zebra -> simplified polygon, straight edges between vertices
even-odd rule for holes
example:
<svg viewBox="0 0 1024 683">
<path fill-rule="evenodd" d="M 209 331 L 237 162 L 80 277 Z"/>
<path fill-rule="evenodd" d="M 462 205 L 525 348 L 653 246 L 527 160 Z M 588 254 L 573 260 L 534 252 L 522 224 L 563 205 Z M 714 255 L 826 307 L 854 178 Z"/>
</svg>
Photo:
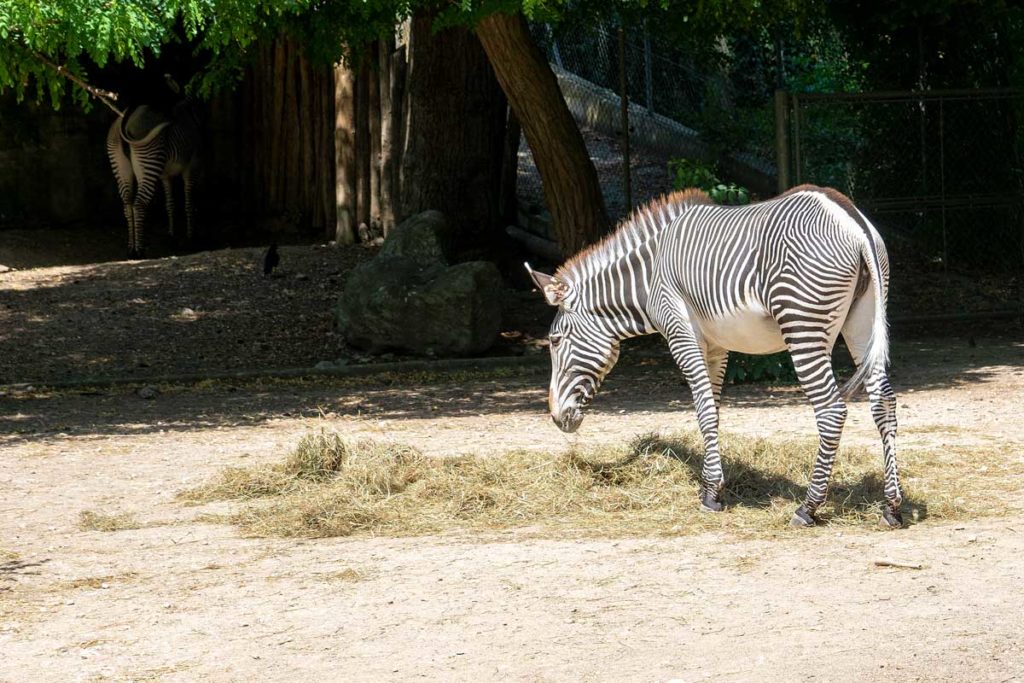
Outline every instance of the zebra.
<svg viewBox="0 0 1024 683">
<path fill-rule="evenodd" d="M 194 234 L 194 213 L 192 193 L 195 176 L 199 164 L 200 126 L 193 101 L 188 97 L 174 105 L 169 118 L 154 108 L 144 104 L 118 117 L 109 128 L 107 139 L 107 153 L 116 179 L 128 226 L 128 258 L 138 258 L 144 256 L 144 229 L 146 212 L 159 182 L 163 185 L 170 235 L 175 235 L 174 204 L 172 178 L 180 175 L 183 182 L 187 240 L 192 243 Z"/>
<path fill-rule="evenodd" d="M 690 387 L 705 448 L 700 480 L 701 509 L 721 512 L 724 477 L 719 448 L 718 415 L 729 350 L 761 355 L 789 350 L 800 383 L 815 413 L 819 444 L 807 495 L 790 520 L 793 526 L 811 526 L 817 522 L 816 511 L 822 506 L 847 413 L 846 398 L 865 385 L 883 447 L 885 500 L 881 524 L 890 528 L 902 526 L 900 485 L 895 454 L 896 400 L 887 372 L 889 342 L 886 317 L 889 265 L 885 246 L 877 230 L 849 199 L 834 189 L 803 185 L 764 202 L 738 207 L 715 206 L 704 192 L 691 189 L 662 197 L 633 212 L 612 234 L 567 261 L 551 276 L 526 267 L 548 304 L 559 307 L 548 334 L 552 366 L 548 400 L 552 420 L 564 432 L 576 431 L 603 380 L 617 360 L 622 339 L 661 332 Z M 833 374 L 831 352 L 840 332 L 859 368 L 841 390 Z"/>
</svg>

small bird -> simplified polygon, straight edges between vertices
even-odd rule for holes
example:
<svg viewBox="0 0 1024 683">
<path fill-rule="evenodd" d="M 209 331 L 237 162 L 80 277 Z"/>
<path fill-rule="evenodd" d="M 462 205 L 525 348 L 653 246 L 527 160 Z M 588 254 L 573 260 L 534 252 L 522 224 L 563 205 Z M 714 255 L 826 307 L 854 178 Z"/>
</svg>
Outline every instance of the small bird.
<svg viewBox="0 0 1024 683">
<path fill-rule="evenodd" d="M 278 266 L 280 260 L 277 249 L 277 245 L 272 243 L 267 250 L 263 259 L 263 273 L 265 277 L 270 276 L 275 268 Z"/>
</svg>

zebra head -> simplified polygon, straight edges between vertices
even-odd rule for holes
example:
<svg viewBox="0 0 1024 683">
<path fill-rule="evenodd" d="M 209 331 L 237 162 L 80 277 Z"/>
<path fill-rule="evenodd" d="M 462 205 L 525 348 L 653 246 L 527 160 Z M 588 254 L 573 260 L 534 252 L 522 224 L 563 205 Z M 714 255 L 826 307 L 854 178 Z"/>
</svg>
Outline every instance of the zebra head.
<svg viewBox="0 0 1024 683">
<path fill-rule="evenodd" d="M 580 294 L 569 281 L 534 271 L 526 264 L 527 270 L 549 304 L 559 308 L 549 331 L 549 346 L 552 363 L 552 370 L 548 400 L 551 418 L 562 431 L 570 433 L 577 430 L 584 418 L 584 410 L 595 395 L 603 379 L 616 363 L 619 355 L 619 338 L 600 325 L 596 316 L 584 310 L 580 300 Z"/>
</svg>

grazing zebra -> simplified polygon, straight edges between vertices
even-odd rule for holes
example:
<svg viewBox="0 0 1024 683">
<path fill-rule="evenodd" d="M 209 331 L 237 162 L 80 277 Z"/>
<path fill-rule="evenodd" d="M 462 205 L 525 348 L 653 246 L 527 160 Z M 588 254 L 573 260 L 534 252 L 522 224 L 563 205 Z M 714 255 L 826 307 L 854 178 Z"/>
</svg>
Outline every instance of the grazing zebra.
<svg viewBox="0 0 1024 683">
<path fill-rule="evenodd" d="M 187 236 L 190 243 L 193 239 L 194 217 L 192 191 L 200 144 L 200 129 L 193 102 L 187 98 L 175 105 L 169 118 L 147 105 L 140 106 L 116 119 L 108 131 L 107 150 L 123 204 L 129 232 L 128 245 L 129 258 L 143 257 L 145 214 L 160 181 L 163 185 L 170 235 L 175 233 L 172 177 L 180 175 L 183 181 Z"/>
<path fill-rule="evenodd" d="M 878 232 L 850 200 L 834 189 L 803 185 L 765 202 L 739 207 L 716 206 L 699 190 L 680 191 L 637 210 L 611 235 L 567 261 L 552 277 L 527 268 L 549 304 L 559 307 L 549 333 L 552 364 L 549 403 L 551 417 L 564 432 L 575 432 L 601 383 L 618 358 L 620 340 L 660 331 L 691 388 L 705 447 L 701 478 L 701 505 L 709 511 L 722 511 L 723 470 L 719 452 L 718 409 L 729 350 L 761 355 L 788 349 L 804 392 L 814 409 L 819 437 L 818 452 L 806 498 L 790 521 L 795 527 L 815 524 L 815 512 L 823 502 L 847 412 L 844 399 L 864 384 L 869 392 L 872 414 L 882 438 L 885 470 L 883 521 L 889 527 L 901 526 L 901 494 L 895 457 L 895 395 L 887 378 L 888 338 L 885 308 L 889 268 L 885 247 Z M 840 331 L 859 369 L 841 391 L 833 375 L 831 353 Z"/>
</svg>

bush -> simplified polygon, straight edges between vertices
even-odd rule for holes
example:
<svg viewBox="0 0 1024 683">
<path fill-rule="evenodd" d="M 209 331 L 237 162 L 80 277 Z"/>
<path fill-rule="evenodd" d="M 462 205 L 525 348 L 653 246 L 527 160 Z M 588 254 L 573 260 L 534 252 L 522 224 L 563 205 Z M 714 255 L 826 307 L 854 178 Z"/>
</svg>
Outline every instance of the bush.
<svg viewBox="0 0 1024 683">
<path fill-rule="evenodd" d="M 707 191 L 721 182 L 715 173 L 713 168 L 697 160 L 678 158 L 668 161 L 668 168 L 672 181 L 673 188 L 677 190 L 696 188 Z"/>
<path fill-rule="evenodd" d="M 706 192 L 715 203 L 726 205 L 741 205 L 748 204 L 750 200 L 749 191 L 744 187 L 731 183 L 726 184 L 717 176 L 713 168 L 697 160 L 678 158 L 669 161 L 668 167 L 674 189 L 679 190 L 691 188 L 697 188 Z"/>
<path fill-rule="evenodd" d="M 749 191 L 745 188 L 734 183 L 726 184 L 719 183 L 710 189 L 708 193 L 711 199 L 717 204 L 730 205 L 744 205 L 750 202 Z"/>
</svg>

